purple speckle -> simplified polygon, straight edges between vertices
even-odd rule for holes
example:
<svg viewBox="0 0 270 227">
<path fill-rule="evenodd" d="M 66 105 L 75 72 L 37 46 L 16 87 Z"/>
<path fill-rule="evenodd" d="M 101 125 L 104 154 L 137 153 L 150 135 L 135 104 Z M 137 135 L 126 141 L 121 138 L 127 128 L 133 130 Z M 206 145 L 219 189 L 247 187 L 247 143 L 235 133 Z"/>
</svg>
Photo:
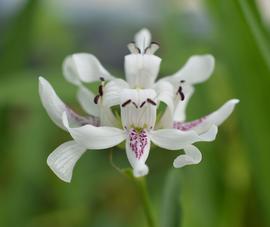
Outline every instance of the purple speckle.
<svg viewBox="0 0 270 227">
<path fill-rule="evenodd" d="M 203 122 L 205 122 L 203 121 L 207 118 L 205 117 L 201 117 L 203 118 L 200 118 L 196 120 L 189 122 L 180 122 L 174 121 L 173 126 L 173 128 L 175 128 L 182 131 L 187 131 L 197 126 Z"/>
<path fill-rule="evenodd" d="M 134 153 L 137 160 L 138 159 L 139 160 L 144 153 L 144 150 L 148 142 L 148 140 L 147 135 L 145 130 L 138 132 L 134 129 L 132 128 L 129 133 L 130 147 L 131 149 Z"/>
</svg>

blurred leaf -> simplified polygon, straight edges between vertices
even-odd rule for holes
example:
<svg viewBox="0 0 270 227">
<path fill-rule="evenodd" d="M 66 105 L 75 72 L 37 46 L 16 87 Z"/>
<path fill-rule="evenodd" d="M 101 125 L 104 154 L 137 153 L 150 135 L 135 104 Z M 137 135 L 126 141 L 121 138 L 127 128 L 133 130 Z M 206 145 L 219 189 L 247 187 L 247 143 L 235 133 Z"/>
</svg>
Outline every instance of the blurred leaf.
<svg viewBox="0 0 270 227">
<path fill-rule="evenodd" d="M 27 62 L 29 59 L 30 52 L 33 35 L 32 37 L 33 26 L 35 22 L 35 18 L 37 11 L 37 7 L 39 3 L 39 0 L 28 0 L 25 5 L 19 13 L 13 18 L 13 22 L 8 27 L 8 31 L 4 35 L 3 40 L 3 45 L 0 49 L 2 49 L 2 53 L 0 57 L 0 73 L 7 73 L 16 71 L 21 70 L 25 67 Z"/>
</svg>

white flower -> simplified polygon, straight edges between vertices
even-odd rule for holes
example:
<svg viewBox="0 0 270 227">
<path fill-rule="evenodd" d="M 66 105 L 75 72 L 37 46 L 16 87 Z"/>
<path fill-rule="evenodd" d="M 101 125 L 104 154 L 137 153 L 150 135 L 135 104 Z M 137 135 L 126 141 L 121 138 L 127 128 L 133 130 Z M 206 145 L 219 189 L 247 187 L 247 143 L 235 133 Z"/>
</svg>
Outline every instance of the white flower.
<svg viewBox="0 0 270 227">
<path fill-rule="evenodd" d="M 127 82 L 116 78 L 107 71 L 93 55 L 84 53 L 74 54 L 66 58 L 63 65 L 64 77 L 78 87 L 78 98 L 81 105 L 88 115 L 83 117 L 77 114 L 61 101 L 49 83 L 44 78 L 40 78 L 39 89 L 42 103 L 51 118 L 57 125 L 70 133 L 73 140 L 62 144 L 49 155 L 47 162 L 50 167 L 59 178 L 67 182 L 71 180 L 74 166 L 83 153 L 88 149 L 106 149 L 126 141 L 126 152 L 135 176 L 142 176 L 148 173 L 148 168 L 145 163 L 149 154 L 151 141 L 158 146 L 170 150 L 177 150 L 184 149 L 185 154 L 178 156 L 174 161 L 174 167 L 182 167 L 186 165 L 199 163 L 202 157 L 200 151 L 192 144 L 199 141 L 214 141 L 217 131 L 217 127 L 229 116 L 238 100 L 230 100 L 225 105 L 215 112 L 192 122 L 184 122 L 186 105 L 194 90 L 193 85 L 204 81 L 210 77 L 214 67 L 214 60 L 212 56 L 208 55 L 194 56 L 190 58 L 183 68 L 173 75 L 161 79 L 156 82 L 159 70 L 161 59 L 153 54 L 159 49 L 159 44 L 151 42 L 151 34 L 147 29 L 143 29 L 135 35 L 135 42 L 127 45 L 131 53 L 125 57 L 125 71 Z M 98 94 L 94 94 L 85 87 L 84 83 L 89 83 L 99 81 Z M 163 101 L 167 106 L 167 110 L 161 116 L 157 115 L 157 109 Z M 115 106 L 121 108 L 119 113 L 113 113 L 111 108 Z"/>
<path fill-rule="evenodd" d="M 125 89 L 120 93 L 121 99 L 121 112 L 122 128 L 108 127 L 97 127 L 89 124 L 79 127 L 70 127 L 66 113 L 63 117 L 63 123 L 75 141 L 82 146 L 88 149 L 104 149 L 112 147 L 126 140 L 126 151 L 129 162 L 134 169 L 134 176 L 142 176 L 148 173 L 148 168 L 145 163 L 149 153 L 150 147 L 150 141 L 163 148 L 171 150 L 177 150 L 182 149 L 189 145 L 199 141 L 213 141 L 217 132 L 216 126 L 212 126 L 206 133 L 199 134 L 194 131 L 182 131 L 175 129 L 163 129 L 155 130 L 156 112 L 157 105 L 156 100 L 156 94 L 154 90 L 150 89 Z"/>
</svg>

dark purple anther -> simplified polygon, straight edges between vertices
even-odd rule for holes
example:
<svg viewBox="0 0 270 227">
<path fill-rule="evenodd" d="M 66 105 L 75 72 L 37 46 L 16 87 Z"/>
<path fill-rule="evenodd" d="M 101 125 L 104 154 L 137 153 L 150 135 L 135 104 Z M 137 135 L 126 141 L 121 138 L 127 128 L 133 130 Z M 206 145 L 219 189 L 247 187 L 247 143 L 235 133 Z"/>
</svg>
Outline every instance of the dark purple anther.
<svg viewBox="0 0 270 227">
<path fill-rule="evenodd" d="M 141 108 L 145 105 L 146 101 L 145 101 L 141 103 L 140 108 Z"/>
<path fill-rule="evenodd" d="M 123 107 L 124 107 L 132 101 L 130 99 L 128 100 L 121 105 Z"/>
<path fill-rule="evenodd" d="M 99 91 L 99 95 L 102 96 L 103 96 L 103 86 L 101 85 L 100 84 L 98 89 Z"/>
<path fill-rule="evenodd" d="M 137 104 L 134 102 L 131 103 L 136 107 L 134 108 L 138 108 Z"/>
<path fill-rule="evenodd" d="M 185 96 L 182 90 L 182 89 L 181 85 L 178 90 L 178 92 L 180 96 L 181 101 L 183 101 L 185 98 Z"/>
<path fill-rule="evenodd" d="M 155 106 L 156 105 L 156 101 L 155 103 L 152 99 L 148 98 L 147 97 L 147 102 Z"/>
<path fill-rule="evenodd" d="M 94 99 L 94 103 L 97 104 L 98 104 L 98 102 L 100 95 L 96 95 Z"/>
</svg>

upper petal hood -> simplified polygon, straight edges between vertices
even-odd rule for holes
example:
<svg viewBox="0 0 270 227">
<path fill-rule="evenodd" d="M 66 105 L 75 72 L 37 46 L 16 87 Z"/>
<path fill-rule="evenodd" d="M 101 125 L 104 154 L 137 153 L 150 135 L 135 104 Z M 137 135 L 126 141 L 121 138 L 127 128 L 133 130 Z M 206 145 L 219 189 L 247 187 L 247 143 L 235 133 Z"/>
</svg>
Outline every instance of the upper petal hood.
<svg viewBox="0 0 270 227">
<path fill-rule="evenodd" d="M 110 80 L 114 78 L 101 64 L 95 56 L 90 54 L 84 53 L 78 53 L 69 56 L 64 60 L 63 67 L 64 77 L 70 82 L 76 85 L 77 85 L 81 84 L 81 80 L 83 82 L 93 82 L 99 80 L 100 78 L 104 78 L 106 80 Z"/>
<path fill-rule="evenodd" d="M 126 79 L 129 84 L 131 88 L 151 88 L 158 75 L 160 66 L 161 60 L 160 58 L 154 55 L 146 54 L 131 54 L 126 56 L 125 57 L 125 69 Z"/>
<path fill-rule="evenodd" d="M 151 34 L 149 30 L 145 28 L 141 29 L 137 34 L 136 32 L 134 39 L 136 47 L 140 49 L 140 53 L 144 53 L 146 48 L 150 45 L 151 41 Z"/>
</svg>

